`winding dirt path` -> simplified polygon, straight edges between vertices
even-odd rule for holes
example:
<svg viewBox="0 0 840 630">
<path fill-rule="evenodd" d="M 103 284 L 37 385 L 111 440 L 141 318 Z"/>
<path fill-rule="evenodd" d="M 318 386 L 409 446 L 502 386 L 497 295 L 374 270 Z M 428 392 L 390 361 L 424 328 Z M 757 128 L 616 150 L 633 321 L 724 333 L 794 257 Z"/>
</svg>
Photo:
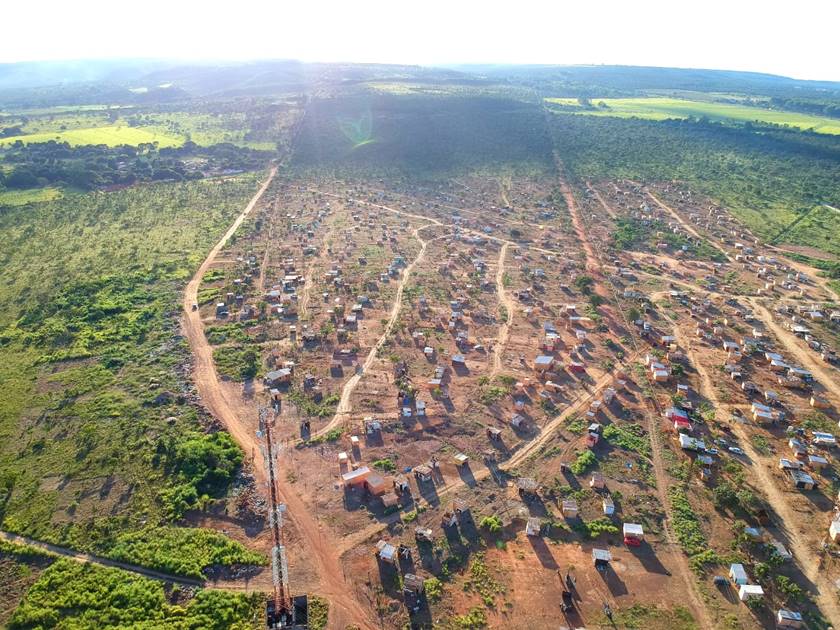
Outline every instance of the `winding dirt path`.
<svg viewBox="0 0 840 630">
<path fill-rule="evenodd" d="M 351 396 L 362 377 L 372 366 L 376 360 L 378 351 L 388 339 L 399 316 L 402 304 L 402 297 L 405 286 L 413 269 L 424 257 L 429 241 L 425 241 L 419 236 L 419 232 L 433 224 L 428 224 L 413 230 L 413 235 L 421 243 L 421 248 L 417 256 L 405 269 L 401 276 L 389 317 L 381 335 L 377 341 L 371 348 L 364 362 L 352 377 L 344 384 L 336 412 L 328 424 L 312 435 L 313 439 L 321 436 L 341 425 L 352 412 Z"/>
<path fill-rule="evenodd" d="M 27 545 L 55 555 L 71 559 L 80 563 L 95 565 L 108 568 L 115 568 L 130 572 L 147 578 L 193 587 L 212 587 L 203 580 L 194 579 L 158 571 L 140 566 L 74 550 L 69 548 L 33 539 L 4 531 L 0 531 L 0 539 L 9 542 L 19 545 Z"/>
<path fill-rule="evenodd" d="M 490 375 L 491 378 L 499 373 L 502 368 L 502 359 L 506 347 L 515 310 L 515 303 L 506 290 L 504 281 L 505 277 L 505 260 L 507 251 L 509 244 L 505 243 L 501 246 L 497 266 L 495 282 L 497 294 L 500 305 L 505 308 L 506 314 L 505 321 L 500 325 L 498 334 L 493 349 L 493 366 Z"/>
<path fill-rule="evenodd" d="M 276 174 L 275 166 L 261 187 L 206 258 L 186 287 L 183 303 L 185 315 L 184 330 L 194 358 L 192 375 L 202 401 L 247 454 L 258 452 L 260 444 L 256 437 L 257 405 L 251 400 L 245 400 L 240 390 L 222 385 L 213 361 L 212 348 L 206 338 L 200 312 L 192 310 L 192 304 L 197 303 L 197 293 L 203 277 L 220 252 L 256 205 Z M 354 589 L 345 580 L 338 556 L 322 531 L 321 526 L 295 491 L 285 480 L 285 475 L 278 475 L 277 488 L 280 497 L 287 506 L 287 513 L 299 533 L 319 576 L 322 594 L 330 601 L 330 627 L 343 628 L 351 623 L 363 628 L 373 628 L 374 624 L 367 612 L 352 595 Z M 254 457 L 254 474 L 258 483 L 267 484 L 268 477 L 262 457 Z"/>
</svg>

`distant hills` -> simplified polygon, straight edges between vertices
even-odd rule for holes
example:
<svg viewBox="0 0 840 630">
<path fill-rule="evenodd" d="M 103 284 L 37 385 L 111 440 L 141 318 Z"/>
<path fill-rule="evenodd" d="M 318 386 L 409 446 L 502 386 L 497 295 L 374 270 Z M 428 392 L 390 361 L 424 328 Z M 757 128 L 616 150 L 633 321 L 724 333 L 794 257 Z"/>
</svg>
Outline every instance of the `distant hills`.
<svg viewBox="0 0 840 630">
<path fill-rule="evenodd" d="M 305 63 L 293 60 L 272 60 L 237 62 L 220 60 L 200 62 L 154 59 L 98 60 L 0 64 L 0 106 L 46 106 L 62 104 L 157 102 L 209 96 L 256 96 L 308 91 L 324 86 L 350 85 L 367 81 L 404 81 L 457 83 L 469 85 L 495 84 L 517 86 L 556 96 L 628 96 L 655 91 L 689 91 L 734 93 L 774 97 L 831 100 L 840 99 L 840 82 L 799 80 L 770 74 L 721 70 L 665 68 L 636 66 L 476 65 L 456 65 L 439 68 L 399 65 Z"/>
</svg>

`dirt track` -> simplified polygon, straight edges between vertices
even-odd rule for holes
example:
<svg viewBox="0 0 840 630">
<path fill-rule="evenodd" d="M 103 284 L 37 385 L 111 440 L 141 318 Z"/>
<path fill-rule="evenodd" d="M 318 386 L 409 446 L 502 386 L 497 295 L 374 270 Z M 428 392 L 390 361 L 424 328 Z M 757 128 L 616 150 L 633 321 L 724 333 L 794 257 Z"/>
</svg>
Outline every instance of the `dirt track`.
<svg viewBox="0 0 840 630">
<path fill-rule="evenodd" d="M 192 310 L 202 278 L 224 246 L 254 208 L 276 174 L 275 167 L 254 197 L 209 254 L 188 284 L 184 296 L 184 330 L 193 355 L 193 378 L 203 402 L 234 438 L 246 454 L 258 452 L 259 444 L 255 434 L 257 414 L 256 403 L 243 398 L 240 390 L 221 382 L 213 362 L 212 349 L 205 336 L 200 312 Z M 277 485 L 280 496 L 287 506 L 289 518 L 293 521 L 316 568 L 321 582 L 321 592 L 330 602 L 330 627 L 342 628 L 351 623 L 364 628 L 373 628 L 370 616 L 352 595 L 352 586 L 345 581 L 338 555 L 322 533 L 320 524 L 313 518 L 303 501 L 280 475 Z M 267 474 L 262 458 L 254 457 L 254 470 L 257 481 L 262 484 L 267 483 Z"/>
<path fill-rule="evenodd" d="M 490 377 L 497 375 L 502 370 L 502 356 L 508 341 L 509 332 L 515 310 L 515 303 L 507 292 L 504 285 L 505 267 L 505 259 L 509 243 L 504 243 L 501 247 L 497 264 L 496 276 L 495 280 L 497 294 L 500 305 L 504 307 L 506 311 L 506 317 L 504 322 L 500 326 L 497 338 L 494 344 L 493 353 L 493 366 Z"/>
<path fill-rule="evenodd" d="M 327 433 L 341 424 L 352 411 L 351 398 L 352 394 L 365 372 L 370 369 L 377 357 L 378 351 L 387 340 L 398 318 L 401 309 L 404 287 L 413 269 L 423 259 L 429 241 L 425 241 L 419 237 L 419 231 L 432 224 L 428 224 L 414 230 L 413 234 L 421 244 L 421 248 L 416 258 L 406 268 L 402 274 L 387 322 L 380 337 L 371 349 L 361 367 L 345 384 L 335 414 L 329 423 L 311 436 L 318 437 Z"/>
<path fill-rule="evenodd" d="M 820 571 L 820 561 L 806 540 L 802 538 L 795 525 L 801 522 L 799 514 L 793 510 L 768 469 L 774 463 L 768 458 L 764 458 L 753 448 L 750 438 L 740 423 L 732 421 L 729 425 L 739 440 L 739 445 L 752 463 L 750 468 L 773 510 L 778 514 L 782 522 L 780 527 L 787 537 L 792 552 L 798 561 L 799 566 L 806 578 L 814 584 L 817 590 L 817 599 L 819 607 L 835 627 L 840 627 L 840 610 L 833 585 L 829 584 Z M 690 344 L 683 337 L 678 328 L 674 329 L 680 345 L 686 349 L 686 354 L 701 378 L 702 388 L 701 394 L 713 403 L 716 409 L 727 407 L 719 398 L 712 379 L 708 372 L 698 359 Z"/>
<path fill-rule="evenodd" d="M 822 393 L 831 401 L 835 408 L 840 408 L 840 396 L 836 393 L 840 387 L 840 376 L 834 368 L 826 367 L 813 356 L 813 352 L 803 347 L 793 333 L 786 330 L 776 323 L 770 311 L 756 299 L 749 298 L 749 303 L 753 306 L 755 316 L 772 332 L 788 353 L 794 356 L 797 362 L 806 367 L 812 374 L 818 378 L 825 389 Z"/>
<path fill-rule="evenodd" d="M 648 433 L 651 444 L 652 461 L 656 479 L 656 490 L 667 518 L 663 523 L 663 529 L 668 545 L 661 550 L 671 557 L 685 586 L 685 592 L 700 627 L 710 630 L 715 628 L 704 603 L 698 592 L 696 582 L 685 556 L 678 546 L 670 525 L 673 519 L 670 503 L 667 496 L 668 476 L 661 455 L 662 448 L 659 443 L 658 426 L 659 414 L 651 413 L 647 416 L 648 424 Z M 563 177 L 564 170 L 558 155 L 554 153 L 561 190 L 566 200 L 573 223 L 587 256 L 587 269 L 601 273 L 602 262 L 589 241 L 588 232 L 577 206 L 572 190 Z M 614 289 L 610 283 L 616 306 L 621 310 L 621 304 Z M 640 353 L 636 345 L 635 336 L 631 336 L 636 355 Z M 622 311 L 622 319 L 627 320 Z"/>
</svg>

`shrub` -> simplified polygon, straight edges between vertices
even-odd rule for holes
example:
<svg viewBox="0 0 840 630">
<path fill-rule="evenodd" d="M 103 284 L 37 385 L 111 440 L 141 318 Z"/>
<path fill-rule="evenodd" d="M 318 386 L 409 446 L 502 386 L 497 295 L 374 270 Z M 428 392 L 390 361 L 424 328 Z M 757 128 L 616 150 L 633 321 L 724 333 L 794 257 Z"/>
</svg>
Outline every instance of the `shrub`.
<svg viewBox="0 0 840 630">
<path fill-rule="evenodd" d="M 597 458 L 591 450 L 587 449 L 580 453 L 574 462 L 570 466 L 571 471 L 576 475 L 580 475 L 586 472 L 587 469 L 597 464 Z"/>
<path fill-rule="evenodd" d="M 437 577 L 432 577 L 424 580 L 424 589 L 429 600 L 430 601 L 435 602 L 440 600 L 443 594 L 443 584 Z"/>
<path fill-rule="evenodd" d="M 500 518 L 495 515 L 483 517 L 479 523 L 479 527 L 487 531 L 492 534 L 497 533 L 501 531 L 503 526 Z"/>
</svg>

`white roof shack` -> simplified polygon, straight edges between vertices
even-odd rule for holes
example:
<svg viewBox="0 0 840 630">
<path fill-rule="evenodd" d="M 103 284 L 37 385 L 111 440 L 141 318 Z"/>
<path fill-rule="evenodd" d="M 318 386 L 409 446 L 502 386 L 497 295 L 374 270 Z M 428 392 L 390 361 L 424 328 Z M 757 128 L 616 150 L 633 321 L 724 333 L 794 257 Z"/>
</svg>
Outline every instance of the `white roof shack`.
<svg viewBox="0 0 840 630">
<path fill-rule="evenodd" d="M 840 541 L 840 517 L 835 517 L 832 521 L 829 528 L 829 534 L 832 542 L 836 542 Z"/>
<path fill-rule="evenodd" d="M 639 524 L 629 523 L 623 523 L 623 536 L 626 538 L 633 538 L 640 541 L 644 539 L 643 525 Z"/>
<path fill-rule="evenodd" d="M 764 593 L 763 589 L 760 585 L 748 584 L 740 585 L 739 594 L 739 599 L 742 601 L 746 601 L 749 599 L 760 599 L 764 597 Z"/>
<path fill-rule="evenodd" d="M 739 563 L 735 563 L 730 565 L 729 576 L 733 583 L 737 585 L 743 585 L 747 584 L 749 580 L 743 564 Z"/>
<path fill-rule="evenodd" d="M 680 447 L 685 450 L 701 451 L 705 450 L 705 443 L 701 440 L 695 438 L 684 433 L 680 433 L 679 436 Z"/>
<path fill-rule="evenodd" d="M 800 628 L 804 627 L 803 617 L 799 612 L 782 609 L 779 609 L 776 618 L 777 628 Z"/>
<path fill-rule="evenodd" d="M 829 433 L 817 432 L 813 432 L 813 440 L 814 444 L 822 446 L 832 447 L 836 446 L 836 440 L 835 436 Z"/>
</svg>

